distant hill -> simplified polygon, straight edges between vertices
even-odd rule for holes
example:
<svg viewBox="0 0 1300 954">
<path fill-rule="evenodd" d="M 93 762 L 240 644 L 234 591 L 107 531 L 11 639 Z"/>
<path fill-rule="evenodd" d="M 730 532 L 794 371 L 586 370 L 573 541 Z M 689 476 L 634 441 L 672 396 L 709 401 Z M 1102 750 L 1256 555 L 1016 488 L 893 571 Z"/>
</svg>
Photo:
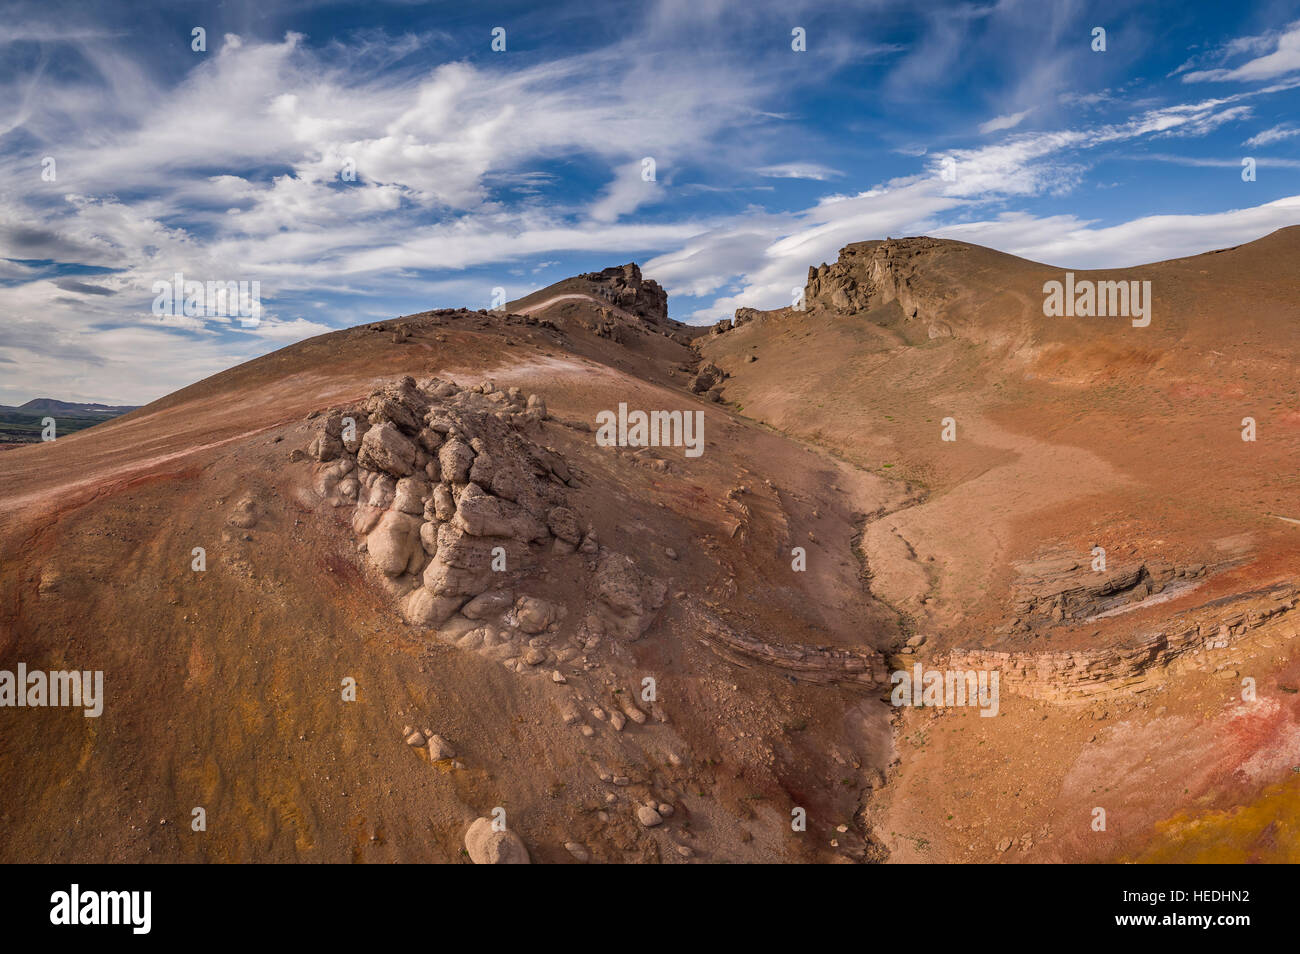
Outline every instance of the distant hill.
<svg viewBox="0 0 1300 954">
<path fill-rule="evenodd" d="M 36 398 L 16 407 L 0 405 L 0 411 L 4 411 L 63 414 L 74 415 L 89 413 L 111 416 L 117 416 L 135 410 L 136 406 L 112 406 L 96 403 L 72 403 L 49 398 Z"/>
<path fill-rule="evenodd" d="M 42 438 L 44 417 L 54 417 L 56 434 L 64 435 L 88 428 L 98 423 L 115 418 L 135 410 L 135 406 L 113 406 L 96 403 L 76 403 L 47 398 L 37 398 L 18 406 L 0 405 L 0 446 L 39 442 Z"/>
</svg>

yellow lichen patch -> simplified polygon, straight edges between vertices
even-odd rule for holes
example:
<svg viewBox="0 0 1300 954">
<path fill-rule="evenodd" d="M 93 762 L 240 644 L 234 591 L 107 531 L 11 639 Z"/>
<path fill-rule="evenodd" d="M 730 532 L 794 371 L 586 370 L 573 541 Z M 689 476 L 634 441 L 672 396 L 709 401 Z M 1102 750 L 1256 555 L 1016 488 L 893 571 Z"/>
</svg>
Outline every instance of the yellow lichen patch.
<svg viewBox="0 0 1300 954">
<path fill-rule="evenodd" d="M 1267 789 L 1253 803 L 1230 809 L 1178 814 L 1158 824 L 1155 841 L 1133 860 L 1144 863 L 1300 863 L 1300 774 Z"/>
</svg>

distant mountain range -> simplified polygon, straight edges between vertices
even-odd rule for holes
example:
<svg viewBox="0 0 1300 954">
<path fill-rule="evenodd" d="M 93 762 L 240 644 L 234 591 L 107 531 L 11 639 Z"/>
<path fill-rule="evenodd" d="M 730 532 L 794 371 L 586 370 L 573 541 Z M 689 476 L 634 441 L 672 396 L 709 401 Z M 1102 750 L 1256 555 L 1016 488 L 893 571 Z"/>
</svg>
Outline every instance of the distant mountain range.
<svg viewBox="0 0 1300 954">
<path fill-rule="evenodd" d="M 136 409 L 136 406 L 112 406 L 96 403 L 79 403 L 67 402 L 49 398 L 36 398 L 18 406 L 0 405 L 0 411 L 7 412 L 78 415 L 83 414 L 100 414 L 108 417 L 121 415 Z"/>
<path fill-rule="evenodd" d="M 42 440 L 43 418 L 53 417 L 55 421 L 55 434 L 66 435 L 136 410 L 135 406 L 112 406 L 96 403 L 76 403 L 47 398 L 37 398 L 18 406 L 0 405 L 0 448 L 9 445 L 38 442 Z"/>
</svg>

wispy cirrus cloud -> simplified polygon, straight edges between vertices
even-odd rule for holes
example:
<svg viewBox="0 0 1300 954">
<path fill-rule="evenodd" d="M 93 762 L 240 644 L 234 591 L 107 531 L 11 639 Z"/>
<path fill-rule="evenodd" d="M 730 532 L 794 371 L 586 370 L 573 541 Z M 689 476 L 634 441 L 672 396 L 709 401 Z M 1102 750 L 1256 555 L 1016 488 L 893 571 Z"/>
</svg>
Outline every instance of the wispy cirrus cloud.
<svg viewBox="0 0 1300 954">
<path fill-rule="evenodd" d="M 808 269 L 853 240 L 929 231 L 1080 265 L 1114 256 L 1145 257 L 1147 240 L 1196 251 L 1295 214 L 1278 173 L 1290 170 L 1286 156 L 1259 157 L 1260 181 L 1247 196 L 1203 186 L 1196 195 L 1225 206 L 1188 215 L 1167 229 L 1163 216 L 1184 199 L 1160 180 L 1168 172 L 1235 178 L 1241 141 L 1285 153 L 1297 80 L 1272 61 L 1252 69 L 1272 84 L 1188 101 L 1183 76 L 1197 70 L 1237 70 L 1287 49 L 1284 29 L 1223 42 L 1181 73 L 1163 58 L 1190 46 L 1119 5 L 1105 9 L 1112 45 L 1103 56 L 1088 46 L 1094 11 L 1068 3 L 1031 17 L 1029 0 L 916 7 L 905 0 L 850 2 L 661 0 L 633 8 L 607 32 L 577 3 L 485 10 L 378 6 L 344 17 L 330 5 L 266 2 L 255 19 L 239 8 L 205 8 L 209 50 L 189 49 L 195 12 L 145 0 L 135 11 L 68 0 L 14 1 L 0 35 L 0 401 L 42 396 L 136 404 L 304 335 L 439 305 L 488 306 L 495 285 L 514 297 L 569 273 L 635 258 L 669 287 L 676 317 L 710 321 L 741 305 L 785 305 Z M 267 311 L 257 329 L 209 315 L 161 319 L 150 311 L 153 283 L 179 272 L 195 280 L 259 280 Z M 490 27 L 507 24 L 509 51 L 490 52 Z M 793 29 L 804 30 L 806 50 L 793 49 Z M 47 157 L 58 176 L 42 177 Z"/>
<path fill-rule="evenodd" d="M 1208 69 L 1195 69 L 1186 64 L 1178 70 L 1184 83 L 1270 80 L 1300 71 L 1300 20 L 1281 29 L 1254 36 L 1235 38 L 1211 55 L 1221 62 L 1227 62 L 1245 55 L 1251 57 L 1235 67 L 1222 66 Z"/>
</svg>

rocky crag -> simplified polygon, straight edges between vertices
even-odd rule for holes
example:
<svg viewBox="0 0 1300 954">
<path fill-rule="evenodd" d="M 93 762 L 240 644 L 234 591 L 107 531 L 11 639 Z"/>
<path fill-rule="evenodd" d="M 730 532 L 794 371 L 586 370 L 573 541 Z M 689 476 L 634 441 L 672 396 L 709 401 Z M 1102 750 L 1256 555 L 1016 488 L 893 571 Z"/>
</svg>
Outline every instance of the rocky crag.
<svg viewBox="0 0 1300 954">
<path fill-rule="evenodd" d="M 820 307 L 846 314 L 865 312 L 896 301 L 906 319 L 930 322 L 930 338 L 952 335 L 948 325 L 939 319 L 939 312 L 946 298 L 941 288 L 936 288 L 928 273 L 927 262 L 941 249 L 961 248 L 952 244 L 924 237 L 856 243 L 844 246 L 836 263 L 830 265 L 810 266 L 805 291 L 805 307 Z"/>
<path fill-rule="evenodd" d="M 562 456 L 532 438 L 542 438 L 548 414 L 544 400 L 515 388 L 499 390 L 488 380 L 468 389 L 434 377 L 419 384 L 410 376 L 376 391 L 360 406 L 338 409 L 323 418 L 322 430 L 306 453 L 316 460 L 315 491 L 335 507 L 351 508 L 351 527 L 360 539 L 358 547 L 413 626 L 439 631 L 441 638 L 466 647 L 490 650 L 516 668 L 556 662 L 566 650 L 545 645 L 568 615 L 579 614 L 571 654 L 595 648 L 605 636 L 630 641 L 644 634 L 664 600 L 665 582 L 642 579 L 632 559 L 598 544 L 593 528 L 565 503 L 574 478 Z M 541 569 L 584 579 L 589 598 L 576 608 L 523 593 Z"/>
<path fill-rule="evenodd" d="M 1202 564 L 1177 565 L 1158 560 L 1150 560 L 1131 566 L 1095 571 L 1088 562 L 1066 556 L 1047 558 L 1016 566 L 1017 578 L 1012 585 L 1012 618 L 998 632 L 1022 632 L 1052 624 L 1082 621 L 1129 607 L 1161 593 L 1170 593 L 1190 587 L 1193 581 L 1204 577 L 1207 568 Z"/>
<path fill-rule="evenodd" d="M 643 278 L 637 263 L 629 263 L 624 265 L 607 268 L 599 272 L 581 274 L 577 279 L 590 283 L 594 294 L 616 306 L 656 324 L 668 321 L 667 292 L 655 281 Z"/>
</svg>

